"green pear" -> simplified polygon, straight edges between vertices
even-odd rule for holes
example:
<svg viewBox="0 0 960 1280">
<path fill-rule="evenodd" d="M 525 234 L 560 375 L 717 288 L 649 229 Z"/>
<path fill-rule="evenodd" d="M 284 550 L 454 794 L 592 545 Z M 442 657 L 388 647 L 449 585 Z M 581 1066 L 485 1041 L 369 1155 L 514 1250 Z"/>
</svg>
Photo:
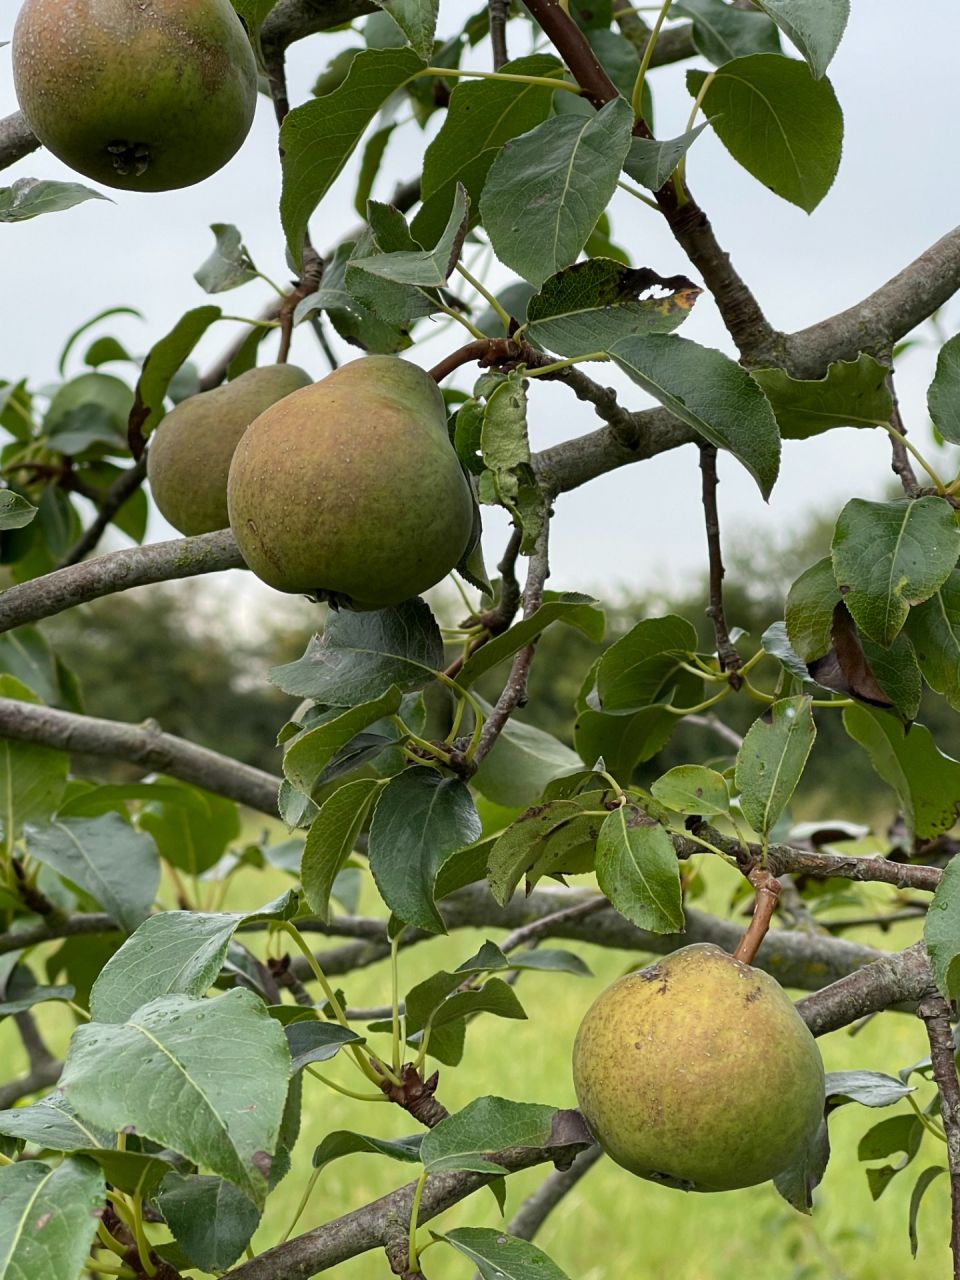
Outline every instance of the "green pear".
<svg viewBox="0 0 960 1280">
<path fill-rule="evenodd" d="M 393 356 L 370 355 L 347 364 L 310 387 L 292 394 L 260 415 L 241 440 L 231 465 L 228 489 L 230 524 L 245 561 L 257 576 L 281 591 L 308 594 L 359 609 L 381 609 L 416 595 L 442 579 L 461 560 L 473 531 L 473 496 L 448 435 L 443 398 L 434 380 L 417 366 Z"/>
<path fill-rule="evenodd" d="M 775 1177 L 801 1158 L 821 1124 L 824 1108 L 824 1069 L 816 1042 L 784 991 L 774 979 L 709 944 L 696 943 L 614 983 L 592 1005 L 581 1024 L 574 1047 L 573 1074 L 579 1105 L 598 1142 L 617 1163 L 639 1176 L 688 1190 L 715 1191 L 751 1186 Z"/>
<path fill-rule="evenodd" d="M 25 0 L 15 26 L 12 44 L 14 82 L 21 110 L 40 141 L 72 169 L 108 186 L 137 191 L 157 191 L 184 187 L 205 179 L 226 164 L 242 144 L 250 128 L 257 99 L 257 67 L 247 35 L 229 0 Z"/>
<path fill-rule="evenodd" d="M 227 484 L 231 460 L 238 443 L 252 421 L 271 405 L 311 383 L 310 375 L 292 365 L 279 364 L 251 369 L 221 387 L 192 396 L 178 404 L 161 422 L 148 449 L 148 477 L 154 500 L 165 519 L 183 534 L 194 535 L 228 527 Z"/>
</svg>

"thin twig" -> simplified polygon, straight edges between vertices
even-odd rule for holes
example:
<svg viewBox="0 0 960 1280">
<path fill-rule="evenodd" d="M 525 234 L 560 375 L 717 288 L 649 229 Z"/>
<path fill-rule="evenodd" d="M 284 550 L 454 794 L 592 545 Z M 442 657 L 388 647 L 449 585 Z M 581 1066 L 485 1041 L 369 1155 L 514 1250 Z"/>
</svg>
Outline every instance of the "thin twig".
<svg viewBox="0 0 960 1280">
<path fill-rule="evenodd" d="M 500 596 L 495 606 L 480 614 L 465 620 L 466 625 L 482 627 L 486 634 L 475 639 L 469 648 L 469 657 L 491 639 L 507 630 L 513 621 L 520 603 L 521 593 L 515 570 L 522 540 L 522 531 L 514 527 L 498 569 L 501 576 Z M 458 675 L 464 664 L 462 655 L 452 662 L 443 673 L 451 680 Z"/>
<path fill-rule="evenodd" d="M 493 56 L 493 71 L 499 71 L 509 59 L 506 37 L 506 25 L 509 14 L 510 0 L 488 0 L 490 34 Z"/>
<path fill-rule="evenodd" d="M 718 482 L 716 446 L 704 443 L 700 448 L 700 465 L 702 476 L 702 497 L 709 558 L 709 581 L 710 603 L 706 611 L 714 626 L 719 663 L 722 670 L 730 673 L 729 684 L 735 689 L 742 688 L 742 680 L 738 674 L 742 660 L 730 637 L 725 616 L 722 585 L 725 572 L 722 560 L 717 495 Z"/>
<path fill-rule="evenodd" d="M 609 907 L 609 901 L 604 895 L 596 895 L 588 900 L 578 903 L 513 930 L 500 944 L 500 950 L 506 954 L 537 941 L 558 927 L 574 921 L 586 918 L 598 911 Z"/>
<path fill-rule="evenodd" d="M 908 451 L 903 440 L 906 434 L 906 429 L 901 414 L 894 382 L 893 370 L 890 368 L 886 377 L 886 384 L 892 399 L 892 410 L 890 423 L 895 433 L 890 436 L 892 455 L 891 469 L 899 478 L 906 496 L 912 499 L 918 497 L 922 491 L 921 486 L 914 471 Z"/>
<path fill-rule="evenodd" d="M 551 1212 L 602 1157 L 604 1151 L 598 1146 L 593 1146 L 579 1153 L 570 1167 L 564 1170 L 555 1170 L 546 1177 L 540 1187 L 523 1202 L 507 1227 L 507 1233 L 512 1236 L 529 1241 L 533 1239 Z"/>
<path fill-rule="evenodd" d="M 930 1046 L 933 1074 L 939 1090 L 940 1110 L 946 1137 L 947 1157 L 951 1190 L 951 1244 L 954 1280 L 960 1280 L 960 1083 L 957 1072 L 956 1055 L 951 1028 L 951 1009 L 939 993 L 930 993 L 919 1002 L 918 1012 L 925 1025 Z"/>
<path fill-rule="evenodd" d="M 146 477 L 148 455 L 144 453 L 133 465 L 122 472 L 115 480 L 99 504 L 99 510 L 94 520 L 68 552 L 57 568 L 64 569 L 80 562 L 95 549 L 107 528 L 121 508 L 141 487 Z"/>
<path fill-rule="evenodd" d="M 475 767 L 486 757 L 515 710 L 525 704 L 529 672 L 537 642 L 535 638 L 516 654 L 507 681 L 495 706 L 486 721 L 473 760 Z M 548 545 L 549 531 L 549 516 L 545 511 L 536 549 L 530 560 L 523 598 L 523 618 L 530 618 L 541 606 L 545 582 L 549 573 Z"/>
</svg>

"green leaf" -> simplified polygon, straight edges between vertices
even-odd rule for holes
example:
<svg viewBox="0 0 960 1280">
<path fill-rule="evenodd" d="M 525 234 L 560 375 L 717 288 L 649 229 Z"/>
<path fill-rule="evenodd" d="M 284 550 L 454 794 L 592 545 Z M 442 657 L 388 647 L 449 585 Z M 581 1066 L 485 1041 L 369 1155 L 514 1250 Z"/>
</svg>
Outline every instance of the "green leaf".
<svg viewBox="0 0 960 1280">
<path fill-rule="evenodd" d="M 896 1078 L 877 1072 L 860 1070 L 827 1073 L 825 1079 L 825 1095 L 832 1108 L 850 1100 L 869 1107 L 884 1107 L 896 1104 L 915 1090 Z"/>
<path fill-rule="evenodd" d="M 366 1153 L 381 1155 L 403 1163 L 418 1163 L 420 1158 L 420 1147 L 423 1136 L 419 1133 L 393 1140 L 388 1140 L 347 1131 L 335 1131 L 328 1134 L 314 1151 L 312 1163 L 315 1169 L 322 1169 L 335 1160 L 351 1154 Z"/>
<path fill-rule="evenodd" d="M 150 836 L 136 831 L 116 813 L 107 813 L 99 817 L 61 819 L 47 826 L 27 831 L 26 844 L 30 856 L 51 867 L 94 899 L 128 932 L 134 931 L 150 912 L 160 881 L 160 865 L 156 843 Z"/>
<path fill-rule="evenodd" d="M 426 65 L 410 48 L 363 49 L 354 59 L 344 82 L 331 93 L 292 110 L 286 117 L 281 128 L 280 141 L 283 172 L 283 190 L 281 198 L 281 218 L 291 256 L 297 268 L 301 265 L 305 234 L 310 217 L 344 166 L 379 109 L 394 92 L 417 74 Z"/>
<path fill-rule="evenodd" d="M 240 232 L 234 225 L 217 223 L 210 226 L 216 241 L 214 251 L 194 274 L 194 278 L 206 293 L 213 294 L 230 290 L 257 278 L 257 270 L 243 241 Z"/>
<path fill-rule="evenodd" d="M 342 749 L 346 746 L 362 731 L 383 718 L 395 715 L 400 709 L 402 695 L 396 686 L 391 686 L 381 697 L 352 707 L 312 728 L 303 731 L 287 743 L 283 761 L 283 773 L 290 783 L 306 794 L 311 795 L 326 767 Z"/>
<path fill-rule="evenodd" d="M 735 779 L 744 816 L 753 829 L 766 838 L 790 799 L 802 775 L 816 736 L 811 697 L 801 695 L 776 701 L 749 729 L 737 756 Z"/>
<path fill-rule="evenodd" d="M 929 730 L 924 725 L 914 724 L 908 729 L 893 716 L 861 706 L 844 708 L 843 721 L 847 733 L 866 750 L 874 769 L 895 791 L 911 836 L 924 840 L 932 838 L 951 828 L 960 812 L 960 764 L 939 751 Z"/>
<path fill-rule="evenodd" d="M 95 1163 L 81 1156 L 64 1159 L 55 1169 L 34 1159 L 0 1167 L 0 1276 L 5 1280 L 40 1280 L 41 1276 L 60 1280 L 76 1280 L 86 1269 L 85 1264 L 96 1229 L 98 1213 L 104 1208 L 106 1189 L 103 1175 Z"/>
<path fill-rule="evenodd" d="M 954 569 L 939 589 L 925 602 L 911 609 L 904 629 L 913 644 L 923 676 L 932 689 L 943 695 L 953 710 L 960 710 L 960 570 Z"/>
<path fill-rule="evenodd" d="M 804 663 L 810 662 L 828 653 L 832 645 L 832 631 L 835 606 L 841 599 L 830 557 L 825 557 L 806 570 L 792 585 L 787 595 L 785 622 L 787 635 L 794 650 Z"/>
<path fill-rule="evenodd" d="M 480 1172 L 504 1172 L 503 1168 L 487 1159 L 485 1153 L 510 1148 L 539 1148 L 552 1145 L 558 1117 L 564 1115 L 551 1106 L 528 1103 L 519 1103 L 497 1097 L 488 1096 L 476 1099 L 464 1108 L 441 1121 L 423 1137 L 420 1153 L 425 1169 L 432 1174 L 456 1170 L 472 1170 Z"/>
<path fill-rule="evenodd" d="M 145 358 L 135 392 L 134 404 L 130 413 L 129 442 L 135 457 L 139 457 L 143 450 L 145 439 L 157 426 L 163 415 L 163 406 L 171 381 L 207 330 L 223 314 L 219 307 L 208 305 L 188 311 L 176 324 L 171 331 L 156 343 Z"/>
<path fill-rule="evenodd" d="M 374 0 L 380 7 L 391 16 L 403 32 L 414 51 L 425 61 L 429 61 L 433 51 L 439 7 L 439 0 Z"/>
<path fill-rule="evenodd" d="M 736 161 L 777 195 L 810 213 L 821 201 L 833 183 L 840 162 L 844 120 L 829 79 L 814 79 L 807 65 L 775 54 L 762 53 L 736 59 L 717 70 L 702 100 L 702 108 L 721 141 Z M 702 71 L 687 72 L 687 87 L 693 96 L 699 93 L 707 76 Z"/>
<path fill-rule="evenodd" d="M 366 218 L 367 206 L 388 144 L 397 125 L 397 121 L 390 121 L 370 135 L 364 147 L 354 200 L 354 207 L 361 218 Z M 357 51 L 349 49 L 350 61 Z"/>
<path fill-rule="evenodd" d="M 498 258 L 530 282 L 538 285 L 576 259 L 610 200 L 630 144 L 633 116 L 627 103 L 619 97 L 591 115 L 553 115 L 529 132 L 504 144 L 489 170 L 481 199 L 483 223 Z"/>
<path fill-rule="evenodd" d="M 938 355 L 935 376 L 928 389 L 927 404 L 931 419 L 943 439 L 954 444 L 960 444 L 960 333 L 943 344 Z"/>
<path fill-rule="evenodd" d="M 658 701 L 672 686 L 676 679 L 678 664 L 688 659 L 697 649 L 697 633 L 691 623 L 677 615 L 667 615 L 660 618 L 644 619 L 607 649 L 600 659 L 596 671 L 596 692 L 598 705 L 606 712 L 624 712 L 646 707 Z"/>
<path fill-rule="evenodd" d="M 192 1263 L 206 1271 L 224 1271 L 236 1262 L 251 1238 L 260 1220 L 260 1212 L 241 1189 L 222 1178 L 205 1175 L 170 1172 L 160 1186 L 157 1203 L 173 1235 Z"/>
<path fill-rule="evenodd" d="M 759 7 L 770 16 L 802 54 L 815 78 L 823 76 L 839 45 L 849 18 L 850 0 L 758 0 Z"/>
<path fill-rule="evenodd" d="M 468 687 L 484 673 L 516 653 L 554 622 L 561 622 L 575 628 L 596 644 L 603 639 L 605 617 L 592 597 L 574 593 L 556 594 L 547 592 L 544 604 L 528 618 L 521 621 L 477 650 L 465 663 L 457 678 L 461 687 Z"/>
<path fill-rule="evenodd" d="M 179 911 L 164 912 L 149 917 L 107 962 L 92 988 L 90 1010 L 95 1022 L 121 1023 L 144 1004 L 158 997 L 176 993 L 200 997 L 210 988 L 222 968 L 230 940 L 241 923 L 264 919 L 287 918 L 296 906 L 296 895 L 288 894 L 258 912 L 221 914 Z"/>
<path fill-rule="evenodd" d="M 659 190 L 675 171 L 680 161 L 709 123 L 705 121 L 674 139 L 662 140 L 634 137 L 624 165 L 624 171 L 643 186 L 653 191 Z"/>
<path fill-rule="evenodd" d="M 556 91 L 545 86 L 522 84 L 507 81 L 479 80 L 458 83 L 452 92 L 443 125 L 425 152 L 421 187 L 422 205 L 412 224 L 413 233 L 420 242 L 434 242 L 441 233 L 452 208 L 456 186 L 463 185 L 475 211 L 490 167 L 505 142 L 533 128 L 547 117 Z M 553 55 L 538 54 L 508 62 L 501 70 L 509 74 L 562 79 L 563 67 Z"/>
<path fill-rule="evenodd" d="M 549 782 L 556 778 L 578 770 L 581 764 L 578 755 L 552 735 L 513 717 L 505 725 L 493 747 L 471 779 L 472 784 L 491 802 L 510 808 L 526 807 L 536 802 Z M 483 710 L 487 713 L 492 709 L 480 699 Z"/>
<path fill-rule="evenodd" d="M 639 927 L 657 933 L 676 933 L 682 931 L 684 923 L 678 860 L 671 838 L 664 828 L 649 818 L 636 806 L 626 804 L 609 814 L 600 829 L 596 855 L 596 873 L 599 886 L 618 912 Z"/>
<path fill-rule="evenodd" d="M 924 498 L 883 503 L 851 498 L 839 516 L 834 534 L 832 555 L 835 574 L 846 605 L 860 629 L 879 644 L 889 647 L 907 620 L 909 607 L 929 599 L 946 581 L 960 556 L 960 530 L 953 507 L 943 498 L 929 496 Z"/>
<path fill-rule="evenodd" d="M 674 11 L 693 20 L 693 41 L 697 50 L 716 66 L 722 66 L 734 59 L 751 54 L 761 53 L 780 54 L 779 38 L 774 24 L 762 14 L 741 10 L 721 0 L 682 0 L 673 6 Z"/>
<path fill-rule="evenodd" d="M 31 970 L 24 965 L 17 964 L 13 969 L 0 998 L 0 1018 L 20 1013 L 48 1000 L 71 1000 L 75 994 L 73 986 L 39 986 Z"/>
<path fill-rule="evenodd" d="M 774 411 L 782 437 L 786 439 L 807 439 L 836 427 L 874 427 L 889 422 L 893 409 L 892 399 L 886 382 L 888 369 L 871 356 L 861 352 L 856 361 L 835 361 L 830 364 L 823 379 L 809 381 L 795 380 L 779 368 L 755 369 L 750 372 L 762 388 Z"/>
<path fill-rule="evenodd" d="M 915 1259 L 917 1255 L 919 1245 L 917 1223 L 920 1205 L 927 1190 L 934 1180 L 942 1173 L 946 1173 L 947 1169 L 943 1166 L 929 1166 L 920 1173 L 911 1194 L 909 1209 L 909 1220 L 908 1224 L 911 1255 Z"/>
<path fill-rule="evenodd" d="M 413 250 L 383 253 L 370 257 L 355 257 L 350 260 L 347 272 L 347 283 L 355 293 L 353 272 L 367 272 L 391 282 L 438 288 L 446 283 L 458 262 L 467 227 L 469 200 L 463 187 L 458 184 L 449 220 L 434 248 L 427 250 Z M 362 295 L 358 295 L 361 301 L 366 301 Z"/>
<path fill-rule="evenodd" d="M 182 995 L 157 998 L 135 1012 L 125 1024 L 89 1023 L 74 1031 L 60 1084 L 81 1116 L 116 1131 L 132 1125 L 139 1135 L 174 1150 L 236 1184 L 258 1207 L 263 1205 L 272 1158 L 276 1150 L 290 1072 L 290 1058 L 282 1028 L 268 1014 L 258 997 L 241 988 L 212 1000 L 194 1000 Z"/>
<path fill-rule="evenodd" d="M 763 393 L 747 371 L 724 354 L 676 336 L 653 334 L 622 339 L 610 347 L 610 355 L 629 377 L 712 444 L 733 453 L 757 481 L 764 498 L 768 498 L 779 472 L 780 439 L 775 416 Z"/>
<path fill-rule="evenodd" d="M 144 320 L 143 314 L 134 308 L 123 306 L 109 308 L 100 312 L 91 319 L 86 321 L 73 331 L 64 346 L 58 361 L 58 372 L 61 377 L 65 376 L 65 371 L 69 354 L 80 337 L 101 321 L 115 315 L 129 315 L 141 320 Z"/>
<path fill-rule="evenodd" d="M 434 903 L 435 884 L 440 867 L 452 853 L 480 838 L 481 824 L 467 786 L 458 779 L 441 777 L 434 769 L 415 766 L 390 780 L 378 802 L 370 829 L 368 853 L 371 870 L 383 900 L 399 919 L 436 934 L 447 931 Z"/>
<path fill-rule="evenodd" d="M 329 616 L 322 636 L 313 638 L 301 660 L 271 670 L 267 677 L 284 692 L 302 698 L 306 697 L 331 706 L 351 707 L 382 696 L 394 684 L 403 692 L 423 687 L 444 665 L 443 645 L 439 628 L 427 604 L 416 598 L 394 608 L 367 612 L 340 611 Z"/>
<path fill-rule="evenodd" d="M 801 1213 L 810 1214 L 813 1208 L 813 1192 L 822 1180 L 830 1156 L 830 1145 L 826 1122 L 822 1118 L 817 1129 L 807 1135 L 806 1141 L 799 1154 L 788 1167 L 776 1175 L 773 1180 L 776 1189 L 783 1198 Z"/>
<path fill-rule="evenodd" d="M 277 0 L 231 0 L 234 8 L 245 24 L 248 32 L 254 39 L 258 35 L 260 27 L 277 2 Z"/>
<path fill-rule="evenodd" d="M 201 874 L 217 863 L 230 843 L 240 835 L 241 825 L 237 805 L 232 801 L 173 780 L 166 780 L 163 795 L 145 805 L 138 818 L 139 825 L 152 835 L 164 860 L 191 875 Z"/>
<path fill-rule="evenodd" d="M 364 1037 L 335 1023 L 311 1020 L 305 1020 L 291 1024 L 285 1028 L 294 1074 L 310 1063 L 332 1059 L 346 1044 L 364 1044 Z"/>
<path fill-rule="evenodd" d="M 552 863 L 550 872 L 562 872 L 576 869 L 575 860 L 584 845 L 590 850 L 590 865 L 585 870 L 592 869 L 593 851 L 606 808 L 599 812 L 609 798 L 609 792 L 596 790 L 582 793 L 575 798 L 554 800 L 532 807 L 518 817 L 498 838 L 488 852 L 487 875 L 493 897 L 502 906 L 509 901 L 523 876 L 528 873 L 533 877 L 534 868 Z M 549 873 L 544 868 L 539 875 Z"/>
<path fill-rule="evenodd" d="M 860 637 L 864 656 L 878 684 L 901 717 L 907 721 L 913 721 L 919 710 L 922 691 L 921 673 L 914 647 L 906 634 L 901 631 L 890 648 L 885 648 L 864 636 Z"/>
<path fill-rule="evenodd" d="M 608 349 L 621 339 L 638 334 L 671 332 L 685 320 L 702 290 L 682 275 L 664 279 L 648 268 L 632 269 L 607 258 L 593 258 L 567 268 L 547 280 L 539 292 L 528 301 L 524 336 L 562 356 L 574 357 Z M 655 290 L 669 295 L 643 297 Z"/>
<path fill-rule="evenodd" d="M 0 739 L 0 825 L 6 838 L 21 831 L 25 823 L 40 824 L 47 820 L 57 807 L 65 789 L 69 764 L 69 754 L 36 744 L 15 742 L 9 739 Z M 0 680 L 0 696 L 37 705 L 41 701 L 32 691 L 11 675 L 1 675 Z"/>
<path fill-rule="evenodd" d="M 700 765 L 682 765 L 672 768 L 651 784 L 651 794 L 664 806 L 677 813 L 707 817 L 723 815 L 729 812 L 729 793 L 726 779 L 714 770 Z"/>
<path fill-rule="evenodd" d="M 407 348 L 412 344 L 405 327 L 386 322 L 361 305 L 346 287 L 345 280 L 346 269 L 352 256 L 358 249 L 356 242 L 348 241 L 337 246 L 324 271 L 321 289 L 299 302 L 293 320 L 298 324 L 313 312 L 325 310 L 338 334 L 346 341 L 366 351 L 383 354 L 392 354 Z"/>
<path fill-rule="evenodd" d="M 324 801 L 310 827 L 304 847 L 300 873 L 305 897 L 311 910 L 325 924 L 329 918 L 329 901 L 335 879 L 352 852 L 371 805 L 383 784 L 378 780 L 361 778 L 340 787 Z"/>
<path fill-rule="evenodd" d="M 43 214 L 66 210 L 88 200 L 104 200 L 112 202 L 103 194 L 80 184 L 38 180 L 31 178 L 22 178 L 15 181 L 12 186 L 0 188 L 0 224 L 11 223 L 28 220 Z"/>
<path fill-rule="evenodd" d="M 606 771 L 623 784 L 630 782 L 635 767 L 656 755 L 666 744 L 679 722 L 679 717 L 658 706 L 644 708 L 633 714 L 608 714 L 587 708 L 579 712 L 574 730 L 574 743 L 581 760 L 591 768 L 602 758 Z M 684 705 L 694 705 L 685 700 Z"/>
<path fill-rule="evenodd" d="M 950 860 L 945 867 L 925 920 L 924 936 L 936 985 L 946 1000 L 953 1002 L 960 994 L 960 864 Z"/>
<path fill-rule="evenodd" d="M 19 494 L 9 489 L 0 490 L 0 530 L 18 529 L 30 524 L 37 514 L 37 508 Z"/>
<path fill-rule="evenodd" d="M 114 1133 L 88 1125 L 76 1116 L 74 1109 L 62 1092 L 56 1090 L 34 1104 L 0 1112 L 0 1134 L 15 1138 L 19 1141 L 31 1143 L 44 1150 L 69 1152 L 81 1149 L 116 1145 Z"/>
<path fill-rule="evenodd" d="M 463 1227 L 441 1234 L 434 1233 L 434 1238 L 445 1241 L 475 1264 L 482 1280 L 569 1280 L 566 1274 L 540 1249 L 528 1241 L 510 1236 L 493 1229 Z"/>
</svg>

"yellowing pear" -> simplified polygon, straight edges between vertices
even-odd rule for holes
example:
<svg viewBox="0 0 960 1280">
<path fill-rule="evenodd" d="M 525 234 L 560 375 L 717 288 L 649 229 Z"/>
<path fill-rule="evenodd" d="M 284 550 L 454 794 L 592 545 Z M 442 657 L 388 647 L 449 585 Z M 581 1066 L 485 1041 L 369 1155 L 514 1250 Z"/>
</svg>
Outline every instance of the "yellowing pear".
<svg viewBox="0 0 960 1280">
<path fill-rule="evenodd" d="M 248 427 L 266 408 L 294 391 L 310 385 L 310 376 L 295 365 L 278 364 L 251 369 L 221 387 L 192 396 L 178 404 L 160 423 L 148 448 L 148 477 L 153 497 L 165 519 L 183 534 L 195 535 L 228 527 L 227 486 L 229 469 L 235 448 Z"/>
<path fill-rule="evenodd" d="M 40 142 L 74 170 L 108 186 L 147 192 L 186 187 L 221 169 L 241 146 L 251 126 L 257 97 L 256 65 L 247 35 L 229 0 L 25 0 L 15 25 L 12 46 L 14 81 L 21 110 Z"/>
<path fill-rule="evenodd" d="M 643 970 L 620 979 L 600 995 L 584 1017 L 575 1042 L 572 1071 L 580 1107 L 597 1140 L 615 1161 L 638 1176 L 690 1190 L 719 1191 L 754 1185 L 775 1177 L 800 1158 L 821 1123 L 824 1106 L 824 1071 L 817 1043 L 782 988 L 770 975 L 738 961 L 714 945 L 696 944 L 679 950 Z"/>
<path fill-rule="evenodd" d="M 359 609 L 376 609 L 394 605 L 437 583 L 460 561 L 473 530 L 473 496 L 448 435 L 443 398 L 434 380 L 420 368 L 396 357 L 371 355 L 350 363 L 266 410 L 251 426 L 239 444 L 230 469 L 228 499 L 231 527 L 247 565 L 263 580 L 280 591 L 313 595 Z"/>
</svg>

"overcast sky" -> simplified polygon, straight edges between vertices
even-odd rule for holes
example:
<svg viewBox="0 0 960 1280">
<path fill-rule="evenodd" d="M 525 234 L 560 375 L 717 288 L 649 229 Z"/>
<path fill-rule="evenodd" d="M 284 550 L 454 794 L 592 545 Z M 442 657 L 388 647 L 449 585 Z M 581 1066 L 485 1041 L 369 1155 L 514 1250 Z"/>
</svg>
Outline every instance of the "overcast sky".
<svg viewBox="0 0 960 1280">
<path fill-rule="evenodd" d="M 707 130 L 688 160 L 688 180 L 720 239 L 776 326 L 794 330 L 849 305 L 875 288 L 955 224 L 960 206 L 960 169 L 955 162 L 957 91 L 956 50 L 960 27 L 958 1 L 853 0 L 851 24 L 829 73 L 846 118 L 844 154 L 836 184 L 811 217 L 777 198 L 741 170 Z M 187 310 L 207 300 L 191 276 L 213 247 L 209 223 L 238 224 L 259 267 L 277 280 L 287 278 L 277 206 L 281 184 L 271 103 L 261 99 L 251 136 L 231 164 L 198 187 L 162 194 L 109 193 L 115 204 L 93 201 L 66 212 L 0 228 L 0 273 L 3 307 L 0 378 L 45 383 L 55 377 L 58 352 L 71 330 L 107 306 L 134 305 L 145 313 L 145 323 L 120 317 L 96 332 L 113 332 L 132 350 L 144 352 Z M 553 527 L 551 587 L 580 589 L 662 585 L 702 561 L 704 537 L 700 518 L 696 451 L 687 447 L 646 464 L 622 469 L 560 500 Z M 837 508 L 851 495 L 878 496 L 889 481 L 889 449 L 884 432 L 835 431 L 815 442 L 786 444 L 782 476 L 767 507 L 749 476 L 731 457 L 721 455 L 721 517 L 725 530 L 794 526 L 810 509 Z M 667 276 L 690 268 L 656 212 L 621 194 L 612 207 L 614 239 L 630 250 L 633 261 Z M 599 422 L 563 388 L 541 382 L 531 388 L 531 439 L 537 449 L 593 429 Z M 935 353 L 919 348 L 903 358 L 899 387 L 905 421 L 922 447 L 930 440 L 924 401 Z M 306 100 L 313 79 L 337 49 L 358 40 L 341 34 L 304 39 L 288 53 L 292 102 Z M 681 67 L 653 71 L 657 135 L 669 138 L 682 131 L 691 105 Z M 357 220 L 352 205 L 354 166 L 349 166 L 312 220 L 317 247 L 330 246 Z M 413 123 L 393 137 L 376 197 L 388 199 L 395 182 L 417 172 L 426 140 Z M 682 331 L 686 337 L 733 352 L 708 294 L 703 296 Z M 2 183 L 24 176 L 73 181 L 76 177 L 47 152 L 37 152 L 4 172 Z M 440 332 L 412 348 L 409 357 L 427 367 L 463 340 L 460 331 L 433 325 Z M 215 299 L 230 313 L 255 315 L 270 296 L 257 282 Z M 308 329 L 296 334 L 292 358 L 318 378 L 327 370 Z M 598 378 L 620 389 L 622 402 L 635 409 L 650 403 L 641 392 L 609 369 L 595 365 Z M 0 50 L 0 117 L 16 109 L 8 48 Z M 497 512 L 486 519 L 487 565 L 497 561 L 507 525 Z M 231 327 L 221 323 L 197 351 L 201 365 L 229 342 Z M 528 52 L 530 25 L 519 21 L 510 26 L 512 56 Z M 7 3 L 0 14 L 0 42 L 10 38 L 19 5 Z M 944 311 L 945 333 L 960 327 L 960 306 Z M 488 45 L 471 52 L 471 66 L 489 68 Z M 497 287 L 509 277 L 495 263 L 487 281 Z M 150 538 L 171 535 L 158 516 L 151 524 Z M 454 0 L 443 0 L 442 20 L 462 9 Z M 470 386 L 472 374 L 462 370 L 459 385 Z"/>
</svg>

